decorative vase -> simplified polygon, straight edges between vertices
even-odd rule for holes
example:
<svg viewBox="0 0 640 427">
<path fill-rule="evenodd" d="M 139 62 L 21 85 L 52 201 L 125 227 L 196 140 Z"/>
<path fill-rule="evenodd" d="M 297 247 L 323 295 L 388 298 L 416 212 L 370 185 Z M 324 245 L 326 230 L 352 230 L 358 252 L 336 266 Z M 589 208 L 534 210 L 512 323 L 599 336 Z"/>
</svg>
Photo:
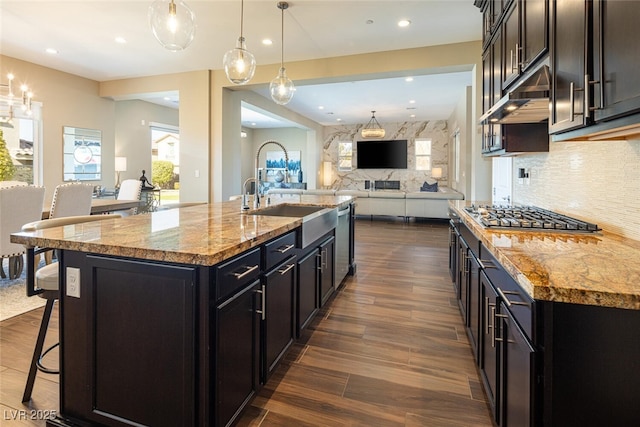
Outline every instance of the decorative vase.
<svg viewBox="0 0 640 427">
<path fill-rule="evenodd" d="M 301 183 L 303 182 L 303 173 L 301 169 L 298 172 L 298 182 Z"/>
</svg>

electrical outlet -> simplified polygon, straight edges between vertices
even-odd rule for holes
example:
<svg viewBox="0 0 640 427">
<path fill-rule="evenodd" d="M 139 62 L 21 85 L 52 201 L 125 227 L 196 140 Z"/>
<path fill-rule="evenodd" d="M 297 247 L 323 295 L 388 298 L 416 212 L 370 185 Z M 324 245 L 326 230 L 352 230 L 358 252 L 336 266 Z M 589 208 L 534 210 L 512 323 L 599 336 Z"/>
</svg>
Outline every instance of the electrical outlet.
<svg viewBox="0 0 640 427">
<path fill-rule="evenodd" d="M 66 272 L 66 295 L 71 297 L 80 298 L 80 268 L 67 267 Z"/>
</svg>

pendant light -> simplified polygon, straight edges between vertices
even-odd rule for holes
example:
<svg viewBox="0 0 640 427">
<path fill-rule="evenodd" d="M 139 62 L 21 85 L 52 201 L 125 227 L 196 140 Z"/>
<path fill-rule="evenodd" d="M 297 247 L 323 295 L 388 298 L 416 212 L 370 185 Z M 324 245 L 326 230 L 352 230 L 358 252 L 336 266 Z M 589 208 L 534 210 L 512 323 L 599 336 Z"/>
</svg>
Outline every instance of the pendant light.
<svg viewBox="0 0 640 427">
<path fill-rule="evenodd" d="M 253 54 L 246 50 L 245 38 L 243 36 L 243 14 L 244 8 L 243 6 L 244 0 L 241 0 L 241 28 L 240 37 L 238 38 L 236 47 L 225 53 L 223 60 L 224 69 L 227 77 L 230 82 L 240 85 L 248 83 L 253 77 L 256 67 L 256 62 Z"/>
<path fill-rule="evenodd" d="M 292 98 L 296 89 L 292 81 L 287 77 L 284 65 L 284 10 L 290 6 L 287 2 L 278 2 L 277 6 L 281 11 L 281 29 L 282 35 L 281 66 L 278 75 L 270 82 L 270 93 L 274 102 L 281 105 L 287 104 Z"/>
<path fill-rule="evenodd" d="M 370 111 L 372 112 L 372 116 L 369 122 L 362 128 L 361 133 L 362 138 L 383 138 L 386 132 L 379 123 L 375 117 L 375 111 Z"/>
<path fill-rule="evenodd" d="M 195 32 L 195 15 L 183 0 L 156 0 L 149 8 L 148 14 L 150 27 L 155 38 L 167 49 L 171 51 L 179 51 L 185 49 L 193 40 Z"/>
</svg>

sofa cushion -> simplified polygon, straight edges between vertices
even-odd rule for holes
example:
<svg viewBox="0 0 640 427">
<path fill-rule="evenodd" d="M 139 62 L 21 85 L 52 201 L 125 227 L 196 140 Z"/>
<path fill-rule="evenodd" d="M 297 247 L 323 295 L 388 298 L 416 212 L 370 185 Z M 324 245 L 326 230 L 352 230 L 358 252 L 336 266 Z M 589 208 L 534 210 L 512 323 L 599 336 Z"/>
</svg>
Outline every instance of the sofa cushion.
<svg viewBox="0 0 640 427">
<path fill-rule="evenodd" d="M 353 190 L 337 190 L 335 194 L 339 196 L 342 195 L 355 196 L 359 198 L 368 198 L 370 193 L 369 191 Z"/>
<path fill-rule="evenodd" d="M 405 197 L 405 192 L 401 191 L 395 191 L 391 190 L 387 191 L 383 190 L 377 190 L 379 191 L 374 191 L 370 192 L 369 197 L 372 198 L 383 198 L 400 199 L 404 199 Z"/>
<path fill-rule="evenodd" d="M 433 183 L 435 184 L 429 184 L 426 180 L 421 187 L 420 190 L 422 192 L 437 192 L 438 190 L 438 182 Z"/>
<path fill-rule="evenodd" d="M 410 192 L 406 193 L 406 199 L 438 199 L 459 200 L 463 200 L 464 196 L 463 194 L 451 189 L 445 187 L 441 187 L 438 192 L 425 192 L 421 191 L 415 192 Z"/>
</svg>

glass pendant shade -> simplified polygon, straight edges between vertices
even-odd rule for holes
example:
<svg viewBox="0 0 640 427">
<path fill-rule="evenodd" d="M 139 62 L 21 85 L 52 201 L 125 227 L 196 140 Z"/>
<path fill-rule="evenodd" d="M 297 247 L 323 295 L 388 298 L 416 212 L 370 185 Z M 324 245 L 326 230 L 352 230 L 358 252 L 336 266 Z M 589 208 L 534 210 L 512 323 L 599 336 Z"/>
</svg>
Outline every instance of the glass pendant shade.
<svg viewBox="0 0 640 427">
<path fill-rule="evenodd" d="M 284 105 L 288 103 L 292 98 L 294 94 L 296 89 L 293 82 L 287 77 L 285 68 L 281 67 L 278 75 L 273 79 L 270 84 L 270 94 L 273 101 L 280 105 Z"/>
<path fill-rule="evenodd" d="M 247 83 L 253 78 L 256 67 L 256 61 L 253 54 L 246 50 L 245 39 L 240 37 L 235 48 L 225 53 L 223 60 L 224 69 L 227 77 L 232 83 L 241 85 Z"/>
<path fill-rule="evenodd" d="M 181 0 L 156 0 L 149 8 L 148 16 L 151 29 L 154 36 L 165 48 L 171 51 L 179 51 L 185 49 L 193 41 L 195 33 L 195 13 Z"/>
</svg>

